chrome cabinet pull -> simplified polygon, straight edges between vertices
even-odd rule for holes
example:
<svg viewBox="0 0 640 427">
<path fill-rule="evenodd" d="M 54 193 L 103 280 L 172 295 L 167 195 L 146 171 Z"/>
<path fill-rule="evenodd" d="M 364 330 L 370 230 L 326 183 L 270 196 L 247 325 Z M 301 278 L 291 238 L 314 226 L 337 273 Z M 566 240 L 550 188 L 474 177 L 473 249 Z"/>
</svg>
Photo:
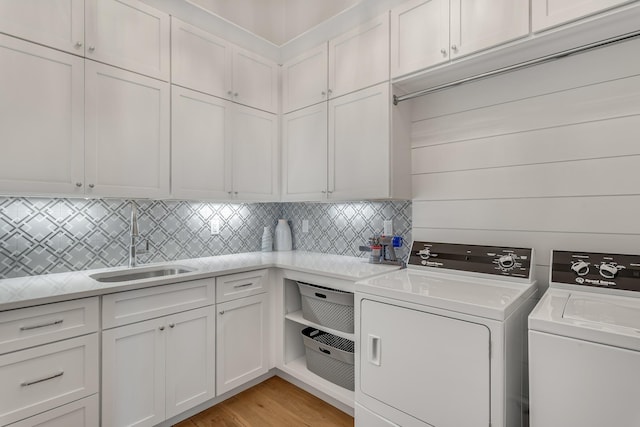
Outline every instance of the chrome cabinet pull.
<svg viewBox="0 0 640 427">
<path fill-rule="evenodd" d="M 77 182 L 75 183 L 76 187 L 82 187 L 83 184 L 81 182 Z"/>
<path fill-rule="evenodd" d="M 83 43 L 79 41 L 77 41 L 74 46 L 77 50 L 78 49 L 83 46 Z"/>
<path fill-rule="evenodd" d="M 220 315 L 224 315 L 225 311 L 224 310 L 222 311 L 219 312 Z"/>
<path fill-rule="evenodd" d="M 95 46 L 89 46 L 88 51 L 90 52 L 94 52 L 95 50 Z"/>
<path fill-rule="evenodd" d="M 36 329 L 45 327 L 49 326 L 58 325 L 63 323 L 63 319 L 59 319 L 46 323 L 28 326 L 24 326 L 20 327 L 20 331 L 24 331 Z"/>
<path fill-rule="evenodd" d="M 169 326 L 170 328 L 174 328 L 175 327 L 175 323 L 170 323 Z"/>
<path fill-rule="evenodd" d="M 89 184 L 89 188 L 93 188 L 96 186 L 93 184 Z"/>
<path fill-rule="evenodd" d="M 34 380 L 22 382 L 21 385 L 23 387 L 31 386 L 32 385 L 46 381 L 57 378 L 63 376 L 64 372 L 65 371 L 61 371 L 47 377 L 42 378 Z"/>
<path fill-rule="evenodd" d="M 455 44 L 451 46 L 451 49 L 455 52 L 459 51 L 458 50 L 457 44 L 456 46 Z"/>
<path fill-rule="evenodd" d="M 254 283 L 250 282 L 248 283 L 236 285 L 233 286 L 233 288 L 241 288 L 250 286 Z"/>
<path fill-rule="evenodd" d="M 165 330 L 165 326 L 160 326 L 159 329 L 160 331 L 164 331 Z"/>
</svg>

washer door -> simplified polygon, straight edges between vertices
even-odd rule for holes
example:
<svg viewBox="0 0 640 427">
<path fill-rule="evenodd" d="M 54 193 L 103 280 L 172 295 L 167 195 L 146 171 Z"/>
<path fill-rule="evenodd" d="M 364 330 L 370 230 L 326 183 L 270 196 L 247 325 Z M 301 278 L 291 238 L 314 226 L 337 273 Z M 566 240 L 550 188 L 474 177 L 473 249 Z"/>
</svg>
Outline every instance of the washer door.
<svg viewBox="0 0 640 427">
<path fill-rule="evenodd" d="M 436 427 L 473 427 L 490 425 L 490 331 L 483 325 L 368 300 L 361 300 L 360 365 L 360 386 L 363 393 L 411 416 Z"/>
</svg>

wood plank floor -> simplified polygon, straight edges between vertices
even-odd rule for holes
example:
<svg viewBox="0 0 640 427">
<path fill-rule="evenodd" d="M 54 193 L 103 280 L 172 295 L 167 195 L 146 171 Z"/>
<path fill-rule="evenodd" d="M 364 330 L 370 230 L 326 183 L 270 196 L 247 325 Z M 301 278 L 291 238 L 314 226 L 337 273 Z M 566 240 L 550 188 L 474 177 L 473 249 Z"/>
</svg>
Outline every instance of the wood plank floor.
<svg viewBox="0 0 640 427">
<path fill-rule="evenodd" d="M 173 427 L 305 427 L 353 427 L 354 422 L 353 418 L 305 391 L 278 377 L 273 377 L 176 425 Z"/>
</svg>

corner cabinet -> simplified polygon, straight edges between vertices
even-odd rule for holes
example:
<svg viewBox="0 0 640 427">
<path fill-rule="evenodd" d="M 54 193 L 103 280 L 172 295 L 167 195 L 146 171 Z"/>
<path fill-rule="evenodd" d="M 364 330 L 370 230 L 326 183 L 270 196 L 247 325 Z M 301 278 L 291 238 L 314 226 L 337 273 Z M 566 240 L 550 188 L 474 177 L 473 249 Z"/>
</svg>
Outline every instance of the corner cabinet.
<svg viewBox="0 0 640 427">
<path fill-rule="evenodd" d="M 320 103 L 327 100 L 328 80 L 328 46 L 326 42 L 316 48 L 307 51 L 283 64 L 282 71 L 282 98 L 283 112 L 287 113 L 311 105 Z"/>
<path fill-rule="evenodd" d="M 500 0 L 493 2 L 489 9 L 483 0 L 410 0 L 391 10 L 391 76 L 394 78 L 442 63 L 525 36 L 529 35 L 529 0 Z M 478 10 L 485 11 L 478 14 Z"/>
<path fill-rule="evenodd" d="M 169 195 L 170 143 L 170 87 L 167 83 L 92 61 L 86 61 L 85 68 L 86 85 L 85 94 L 85 170 L 88 195 L 130 198 L 161 198 Z"/>
</svg>

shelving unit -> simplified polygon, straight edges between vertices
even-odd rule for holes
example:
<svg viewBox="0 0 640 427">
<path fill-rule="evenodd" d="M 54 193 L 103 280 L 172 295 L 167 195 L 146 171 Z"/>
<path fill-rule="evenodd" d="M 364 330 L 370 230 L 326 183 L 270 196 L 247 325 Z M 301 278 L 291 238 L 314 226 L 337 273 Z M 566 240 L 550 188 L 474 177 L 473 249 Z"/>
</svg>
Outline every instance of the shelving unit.
<svg viewBox="0 0 640 427">
<path fill-rule="evenodd" d="M 282 370 L 289 374 L 350 407 L 354 408 L 354 392 L 337 385 L 315 374 L 307 369 L 305 348 L 301 332 L 305 327 L 313 327 L 346 339 L 355 341 L 355 335 L 332 329 L 309 321 L 303 318 L 301 307 L 301 298 L 297 283 L 293 280 L 284 279 L 284 308 L 285 312 L 284 319 L 284 349 Z"/>
</svg>

